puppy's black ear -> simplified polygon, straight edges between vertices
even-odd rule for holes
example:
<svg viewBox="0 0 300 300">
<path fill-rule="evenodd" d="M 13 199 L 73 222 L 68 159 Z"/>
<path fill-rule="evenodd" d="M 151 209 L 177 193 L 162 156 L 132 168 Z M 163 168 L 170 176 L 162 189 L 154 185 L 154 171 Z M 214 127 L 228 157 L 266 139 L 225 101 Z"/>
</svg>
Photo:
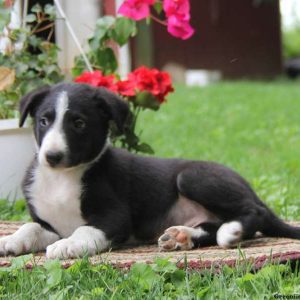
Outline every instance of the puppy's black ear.
<svg viewBox="0 0 300 300">
<path fill-rule="evenodd" d="M 44 98 L 48 93 L 50 89 L 50 86 L 44 86 L 27 94 L 21 99 L 19 107 L 20 114 L 19 127 L 22 127 L 29 113 L 32 117 L 33 116 L 36 109 L 41 103 Z"/>
<path fill-rule="evenodd" d="M 125 122 L 129 113 L 129 107 L 127 102 L 115 94 L 116 93 L 111 92 L 104 88 L 98 88 L 97 99 L 99 101 L 100 107 L 102 107 L 108 115 L 110 119 L 114 121 L 117 127 L 120 132 L 123 132 Z"/>
</svg>

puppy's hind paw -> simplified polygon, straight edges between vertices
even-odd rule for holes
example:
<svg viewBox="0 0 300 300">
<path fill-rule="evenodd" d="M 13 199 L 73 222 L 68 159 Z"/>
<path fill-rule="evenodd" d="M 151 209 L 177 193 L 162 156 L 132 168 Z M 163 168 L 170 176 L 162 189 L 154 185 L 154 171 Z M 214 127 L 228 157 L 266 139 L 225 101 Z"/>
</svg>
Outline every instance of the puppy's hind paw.
<svg viewBox="0 0 300 300">
<path fill-rule="evenodd" d="M 193 230 L 195 229 L 185 226 L 175 226 L 168 228 L 164 233 L 158 240 L 158 245 L 160 250 L 163 251 L 184 250 L 188 250 L 193 248 L 194 247 L 194 243 L 192 242 Z"/>
<path fill-rule="evenodd" d="M 243 228 L 241 223 L 237 221 L 230 221 L 232 222 L 225 223 L 218 229 L 217 234 L 217 243 L 220 247 L 225 248 L 230 248 L 236 246 L 242 239 L 243 232 Z"/>
</svg>

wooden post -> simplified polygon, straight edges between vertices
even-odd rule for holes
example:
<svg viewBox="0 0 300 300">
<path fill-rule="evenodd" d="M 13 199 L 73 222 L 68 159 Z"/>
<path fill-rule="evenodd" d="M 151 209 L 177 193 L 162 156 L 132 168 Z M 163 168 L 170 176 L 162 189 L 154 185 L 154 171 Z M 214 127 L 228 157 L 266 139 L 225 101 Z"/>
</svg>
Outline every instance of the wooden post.
<svg viewBox="0 0 300 300">
<path fill-rule="evenodd" d="M 111 15 L 115 16 L 116 14 L 116 4 L 115 0 L 101 0 L 102 8 L 103 15 Z"/>
</svg>

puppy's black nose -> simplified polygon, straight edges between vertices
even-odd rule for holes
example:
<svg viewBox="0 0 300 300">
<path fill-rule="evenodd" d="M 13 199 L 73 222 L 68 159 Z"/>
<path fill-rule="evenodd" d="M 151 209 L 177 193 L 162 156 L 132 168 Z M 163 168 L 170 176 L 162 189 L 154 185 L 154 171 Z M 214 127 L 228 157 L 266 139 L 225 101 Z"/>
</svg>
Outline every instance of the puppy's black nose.
<svg viewBox="0 0 300 300">
<path fill-rule="evenodd" d="M 62 160 L 64 155 L 63 152 L 57 151 L 58 152 L 54 151 L 50 151 L 46 153 L 46 159 L 50 166 L 54 167 L 55 166 L 59 164 Z"/>
</svg>

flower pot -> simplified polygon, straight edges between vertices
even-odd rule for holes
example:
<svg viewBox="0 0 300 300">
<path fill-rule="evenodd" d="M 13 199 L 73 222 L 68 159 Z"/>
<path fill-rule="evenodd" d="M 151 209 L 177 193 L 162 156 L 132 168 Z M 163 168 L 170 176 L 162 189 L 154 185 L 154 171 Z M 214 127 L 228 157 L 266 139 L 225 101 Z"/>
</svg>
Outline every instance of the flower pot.
<svg viewBox="0 0 300 300">
<path fill-rule="evenodd" d="M 11 201 L 22 198 L 23 196 L 21 190 L 21 184 L 27 168 L 31 161 L 35 151 L 35 146 L 31 128 L 27 127 L 23 128 L 18 128 L 18 119 L 9 119 L 5 120 L 0 120 L 0 199 L 7 199 Z"/>
</svg>

